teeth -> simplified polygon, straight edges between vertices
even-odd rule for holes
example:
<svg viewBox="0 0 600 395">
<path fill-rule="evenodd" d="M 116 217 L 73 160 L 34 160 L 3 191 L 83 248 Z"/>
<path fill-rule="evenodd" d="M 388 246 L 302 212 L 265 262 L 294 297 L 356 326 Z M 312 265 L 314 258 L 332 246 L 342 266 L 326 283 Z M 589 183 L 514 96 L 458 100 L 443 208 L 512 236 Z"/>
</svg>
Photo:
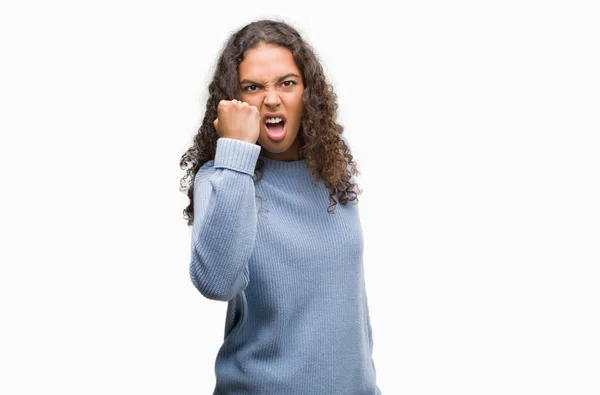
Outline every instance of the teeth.
<svg viewBox="0 0 600 395">
<path fill-rule="evenodd" d="M 284 119 L 280 118 L 267 118 L 266 121 L 266 123 L 277 123 L 282 121 Z"/>
</svg>

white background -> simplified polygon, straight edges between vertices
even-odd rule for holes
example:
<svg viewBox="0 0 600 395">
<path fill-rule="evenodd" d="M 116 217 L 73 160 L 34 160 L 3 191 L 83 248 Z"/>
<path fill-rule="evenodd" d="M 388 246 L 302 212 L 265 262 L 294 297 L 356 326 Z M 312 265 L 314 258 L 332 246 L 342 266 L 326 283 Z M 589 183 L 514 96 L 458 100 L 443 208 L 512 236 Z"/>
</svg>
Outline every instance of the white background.
<svg viewBox="0 0 600 395">
<path fill-rule="evenodd" d="M 365 244 L 364 264 L 373 331 L 378 384 L 384 395 L 459 394 L 600 394 L 600 299 L 598 266 L 600 262 L 600 99 L 600 15 L 590 1 L 437 1 L 348 3 L 264 1 L 105 1 L 3 2 L 0 8 L 0 166 L 2 185 L 0 271 L 0 394 L 211 394 L 214 386 L 214 359 L 222 341 L 226 303 L 204 299 L 188 278 L 191 233 L 182 216 L 188 199 L 179 189 L 179 162 L 201 122 L 214 60 L 228 35 L 256 18 L 276 18 L 294 25 L 315 49 L 339 98 L 340 118 L 359 166 L 360 208 Z"/>
</svg>

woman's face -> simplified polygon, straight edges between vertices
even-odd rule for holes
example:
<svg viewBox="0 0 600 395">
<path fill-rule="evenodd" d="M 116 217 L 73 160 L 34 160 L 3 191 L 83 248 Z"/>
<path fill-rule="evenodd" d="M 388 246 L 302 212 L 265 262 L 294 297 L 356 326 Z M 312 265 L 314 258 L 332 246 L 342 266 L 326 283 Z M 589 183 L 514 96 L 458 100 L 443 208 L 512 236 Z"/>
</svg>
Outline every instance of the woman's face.
<svg viewBox="0 0 600 395">
<path fill-rule="evenodd" d="M 258 46 L 247 51 L 243 61 L 239 64 L 240 90 L 240 100 L 256 107 L 260 111 L 261 117 L 260 134 L 257 143 L 262 147 L 261 155 L 272 159 L 286 161 L 304 159 L 299 156 L 300 143 L 297 137 L 301 123 L 304 106 L 302 99 L 304 88 L 301 74 L 295 63 L 291 51 L 286 48 L 261 42 Z M 265 115 L 279 113 L 284 121 L 282 129 L 281 124 L 271 127 L 272 123 L 266 123 Z"/>
</svg>

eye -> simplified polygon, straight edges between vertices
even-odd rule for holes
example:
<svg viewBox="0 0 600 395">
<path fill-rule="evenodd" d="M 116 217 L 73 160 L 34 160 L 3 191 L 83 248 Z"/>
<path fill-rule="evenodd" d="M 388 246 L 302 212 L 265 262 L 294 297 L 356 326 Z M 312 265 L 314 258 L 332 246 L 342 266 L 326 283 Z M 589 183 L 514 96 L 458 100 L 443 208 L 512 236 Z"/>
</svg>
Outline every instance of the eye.
<svg viewBox="0 0 600 395">
<path fill-rule="evenodd" d="M 241 89 L 244 91 L 249 92 L 253 92 L 258 90 L 258 86 L 256 85 L 249 85 Z M 297 82 L 290 80 L 286 81 L 285 81 L 281 84 L 285 87 L 290 87 L 297 84 L 295 83 Z M 288 83 L 290 84 L 286 85 L 284 85 Z"/>
</svg>

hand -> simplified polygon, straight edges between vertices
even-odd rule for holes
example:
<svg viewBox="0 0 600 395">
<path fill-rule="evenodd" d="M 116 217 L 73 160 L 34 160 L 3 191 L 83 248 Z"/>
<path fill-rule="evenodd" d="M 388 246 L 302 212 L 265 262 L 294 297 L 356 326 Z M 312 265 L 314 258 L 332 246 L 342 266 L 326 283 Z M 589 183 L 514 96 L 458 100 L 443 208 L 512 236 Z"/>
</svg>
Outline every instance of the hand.
<svg viewBox="0 0 600 395">
<path fill-rule="evenodd" d="M 255 144 L 259 138 L 261 118 L 260 112 L 256 107 L 234 99 L 232 100 L 221 100 L 218 105 L 217 112 L 217 119 L 214 120 L 213 124 L 219 136 L 224 137 L 231 138 Z"/>
</svg>

